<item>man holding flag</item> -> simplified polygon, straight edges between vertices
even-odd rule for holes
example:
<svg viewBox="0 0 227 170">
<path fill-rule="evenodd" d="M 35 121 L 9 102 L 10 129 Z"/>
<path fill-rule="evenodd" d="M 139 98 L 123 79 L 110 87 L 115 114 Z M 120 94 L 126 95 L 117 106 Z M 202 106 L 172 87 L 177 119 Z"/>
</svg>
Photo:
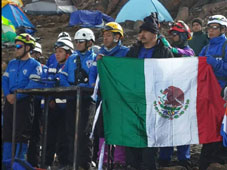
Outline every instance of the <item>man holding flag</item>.
<svg viewBox="0 0 227 170">
<path fill-rule="evenodd" d="M 145 22 L 141 25 L 139 35 L 138 34 L 139 39 L 138 43 L 131 47 L 129 51 L 126 56 L 126 57 L 130 57 L 142 59 L 147 58 L 172 58 L 173 56 L 172 52 L 166 47 L 164 45 L 160 39 L 158 39 L 159 28 L 158 27 L 156 20 L 158 19 L 153 16 L 149 16 L 145 18 L 144 19 Z M 144 169 L 149 170 L 156 170 L 155 159 L 157 149 L 156 148 L 148 147 L 141 148 L 131 147 L 127 147 L 126 150 L 126 164 L 133 167 L 137 169 L 144 170 Z"/>
<path fill-rule="evenodd" d="M 142 43 L 131 48 L 126 58 L 103 57 L 98 63 L 98 68 L 99 72 L 103 105 L 104 131 L 107 144 L 114 144 L 128 147 L 129 155 L 126 152 L 126 160 L 129 165 L 133 166 L 137 169 L 156 169 L 154 159 L 156 152 L 155 147 L 166 147 L 196 144 L 205 144 L 223 141 L 220 132 L 224 110 L 223 106 L 224 102 L 220 95 L 221 88 L 214 74 L 212 67 L 208 64 L 205 57 L 179 58 L 154 58 L 157 53 L 157 49 L 161 45 L 158 39 L 156 46 L 150 46 L 150 53 L 148 53 L 149 49 L 148 42 L 155 39 L 152 33 L 146 30 L 154 31 L 155 25 L 146 22 L 141 26 L 142 30 L 138 37 Z M 147 47 L 142 51 L 142 47 Z M 154 51 L 152 53 L 152 47 L 154 47 Z M 135 58 L 129 58 L 130 56 Z"/>
</svg>

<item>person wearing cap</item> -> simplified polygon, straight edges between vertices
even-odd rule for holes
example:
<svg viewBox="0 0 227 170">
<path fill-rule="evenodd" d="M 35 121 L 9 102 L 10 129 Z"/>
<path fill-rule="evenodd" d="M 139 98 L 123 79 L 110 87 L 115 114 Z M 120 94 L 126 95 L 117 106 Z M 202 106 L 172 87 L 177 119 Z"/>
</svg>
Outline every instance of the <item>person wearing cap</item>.
<svg viewBox="0 0 227 170">
<path fill-rule="evenodd" d="M 67 87 L 74 85 L 88 88 L 92 88 L 96 77 L 91 78 L 91 67 L 96 65 L 96 55 L 91 47 L 95 41 L 95 37 L 93 31 L 88 28 L 83 28 L 78 30 L 75 34 L 74 39 L 76 52 L 75 50 L 73 53 L 67 60 L 64 67 L 60 73 L 60 85 Z M 85 92 L 84 90 L 81 100 L 82 101 L 80 121 L 79 125 L 78 142 L 79 147 L 77 159 L 77 164 L 79 169 L 83 169 L 87 170 L 90 169 L 92 160 L 92 141 L 89 137 L 89 134 L 85 131 L 88 120 L 89 114 L 89 107 L 93 104 L 92 100 L 90 96 L 90 92 Z M 66 116 L 66 136 L 68 147 L 68 153 L 67 157 L 69 166 L 73 166 L 74 150 L 75 123 L 75 114 L 76 96 L 71 98 L 67 98 L 67 102 L 66 107 L 67 107 Z"/>
<path fill-rule="evenodd" d="M 213 15 L 215 16 L 210 16 L 208 19 L 207 28 L 209 40 L 209 44 L 203 48 L 199 55 L 200 57 L 204 57 L 204 55 L 207 59 L 207 63 L 210 64 L 219 83 L 222 88 L 227 84 L 227 39 L 225 35 L 225 33 L 227 26 L 227 20 L 225 16 L 221 15 Z M 212 142 L 214 143 L 203 144 L 201 152 L 199 166 L 200 170 L 206 170 L 210 163 L 219 163 L 224 164 L 225 160 L 227 156 L 227 152 L 226 148 L 223 147 L 222 142 Z M 221 94 L 216 94 L 219 95 Z"/>
<path fill-rule="evenodd" d="M 15 140 L 16 142 L 16 150 L 15 154 L 18 159 L 24 159 L 27 152 L 28 142 L 29 137 L 33 118 L 32 103 L 31 98 L 28 96 L 23 94 L 19 94 L 15 97 L 14 91 L 18 89 L 22 89 L 37 88 L 34 79 L 40 78 L 42 71 L 40 63 L 35 60 L 36 59 L 31 58 L 30 51 L 34 49 L 35 45 L 35 39 L 30 35 L 26 33 L 23 33 L 18 35 L 15 39 L 15 43 L 16 51 L 15 50 L 16 59 L 11 60 L 8 65 L 6 70 L 2 77 L 2 86 L 5 98 L 5 102 L 3 112 L 3 149 L 2 160 L 4 161 L 11 158 L 12 154 L 12 130 L 13 110 L 13 106 L 16 101 L 16 114 L 17 115 L 16 122 Z"/>
<path fill-rule="evenodd" d="M 139 41 L 131 47 L 129 51 L 126 56 L 126 57 L 130 57 L 142 59 L 149 58 L 172 58 L 173 54 L 169 48 L 164 46 L 163 42 L 158 38 L 159 28 L 157 23 L 157 19 L 153 18 L 153 16 L 149 16 L 144 19 L 145 22 L 140 26 L 139 39 Z M 156 168 L 156 158 L 157 148 L 152 147 L 140 148 L 126 147 L 126 164 L 135 168 L 139 170 L 155 170 Z"/>
<path fill-rule="evenodd" d="M 65 129 L 65 119 L 66 115 L 64 114 L 66 111 L 66 99 L 52 98 L 51 98 L 49 103 L 48 118 L 47 140 L 46 152 L 45 163 L 46 167 L 51 167 L 54 160 L 54 157 L 55 153 L 57 154 L 59 163 L 58 169 L 63 170 L 67 165 L 67 157 L 68 153 L 67 149 L 67 145 L 65 137 L 66 130 Z M 67 60 L 69 56 L 73 53 L 74 49 L 74 45 L 73 44 L 70 40 L 66 39 L 58 39 L 54 46 L 57 63 L 53 63 L 49 66 L 47 74 L 47 79 L 50 80 L 54 80 L 59 79 L 59 75 L 61 70 L 64 68 L 66 60 Z"/>
<path fill-rule="evenodd" d="M 104 55 L 105 56 L 124 57 L 127 53 L 129 49 L 125 46 L 123 46 L 121 40 L 123 39 L 124 35 L 123 29 L 120 24 L 119 24 L 115 22 L 110 22 L 106 24 L 102 30 L 103 34 L 103 46 L 101 46 L 97 59 L 101 59 Z M 124 165 L 125 163 L 125 148 L 121 146 L 112 146 L 112 148 L 114 147 L 113 159 L 113 163 L 117 164 Z M 99 151 L 101 151 L 101 147 L 104 141 L 103 118 L 101 113 L 96 124 L 96 128 L 95 130 L 97 135 L 95 138 L 100 138 L 96 144 L 99 145 Z M 105 152 L 104 161 L 106 164 L 107 160 L 107 152 Z M 95 152 L 94 155 L 94 161 L 98 156 Z M 97 104 L 100 102 L 101 98 L 99 95 L 98 99 Z M 97 73 L 97 68 L 96 71 L 91 72 L 95 74 Z M 107 145 L 105 148 L 107 149 Z"/>
<path fill-rule="evenodd" d="M 192 28 L 193 34 L 192 39 L 188 41 L 189 46 L 194 50 L 196 56 L 198 56 L 204 46 L 206 46 L 209 42 L 207 34 L 202 31 L 202 25 L 203 27 L 202 20 L 200 18 L 196 18 L 192 20 Z"/>
<path fill-rule="evenodd" d="M 189 27 L 183 21 L 179 20 L 170 27 L 169 33 L 171 36 L 172 42 L 173 42 L 169 47 L 173 53 L 175 58 L 176 57 L 189 57 L 194 56 L 194 51 L 188 45 L 188 41 L 191 37 L 191 33 Z M 182 146 L 177 146 L 177 155 L 179 162 L 180 165 L 186 167 L 186 169 L 189 169 L 191 165 L 190 160 L 190 145 L 184 145 Z M 159 159 L 159 164 L 161 167 L 165 167 L 169 166 L 174 149 L 174 147 L 162 147 L 160 148 Z"/>
</svg>

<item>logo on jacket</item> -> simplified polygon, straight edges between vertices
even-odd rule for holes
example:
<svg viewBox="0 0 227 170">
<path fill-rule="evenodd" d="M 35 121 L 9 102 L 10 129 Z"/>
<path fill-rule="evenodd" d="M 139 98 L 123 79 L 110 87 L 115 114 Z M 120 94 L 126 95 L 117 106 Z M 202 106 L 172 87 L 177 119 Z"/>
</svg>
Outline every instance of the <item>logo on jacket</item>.
<svg viewBox="0 0 227 170">
<path fill-rule="evenodd" d="M 28 74 L 27 73 L 27 69 L 24 69 L 23 72 L 24 75 Z"/>
<path fill-rule="evenodd" d="M 178 118 L 185 113 L 185 112 L 188 108 L 190 101 L 188 98 L 184 104 L 184 93 L 180 88 L 172 86 L 170 86 L 164 90 L 165 91 L 161 90 L 160 91 L 162 95 L 157 97 L 159 98 L 158 101 L 154 101 L 154 107 L 161 117 L 172 120 Z"/>
<path fill-rule="evenodd" d="M 90 68 L 93 64 L 93 60 L 87 60 L 86 63 L 88 68 Z"/>
<path fill-rule="evenodd" d="M 42 70 L 41 66 L 37 66 L 36 69 L 37 74 L 40 75 L 41 75 L 42 71 Z"/>
</svg>

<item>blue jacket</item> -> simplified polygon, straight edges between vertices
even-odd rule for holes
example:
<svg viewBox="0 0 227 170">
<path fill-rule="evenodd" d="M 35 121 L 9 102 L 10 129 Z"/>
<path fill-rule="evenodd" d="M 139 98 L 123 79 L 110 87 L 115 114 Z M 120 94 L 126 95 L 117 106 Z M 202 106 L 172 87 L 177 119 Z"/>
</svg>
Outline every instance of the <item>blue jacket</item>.
<svg viewBox="0 0 227 170">
<path fill-rule="evenodd" d="M 59 78 L 59 72 L 64 68 L 65 64 L 54 63 L 52 64 L 48 67 L 46 78 L 47 76 L 47 79 L 51 80 L 55 80 L 53 79 Z"/>
<path fill-rule="evenodd" d="M 55 64 L 59 63 L 57 62 L 55 53 L 53 53 L 48 59 L 46 65 L 48 68 L 51 64 Z"/>
<path fill-rule="evenodd" d="M 121 44 L 121 41 L 119 41 L 117 45 L 118 46 L 116 46 L 110 50 L 109 51 L 106 47 L 102 46 L 99 51 L 99 53 L 107 56 L 123 57 L 126 56 L 126 55 L 129 50 L 130 49 L 126 47 Z"/>
<path fill-rule="evenodd" d="M 116 46 L 110 50 L 109 50 L 104 46 L 101 47 L 99 51 L 99 54 L 102 54 L 106 56 L 122 57 L 125 57 L 129 50 L 129 48 L 125 46 L 122 45 L 120 40 L 117 45 L 118 46 Z M 97 72 L 97 66 L 94 66 L 90 69 L 92 70 L 91 72 L 91 76 L 89 77 L 94 78 L 95 78 L 93 81 L 93 79 L 90 81 L 95 82 L 96 80 L 98 70 Z"/>
<path fill-rule="evenodd" d="M 200 56 L 206 56 L 207 58 L 207 63 L 211 65 L 221 87 L 224 87 L 227 81 L 227 45 L 225 48 L 225 54 L 224 58 L 220 57 L 221 55 L 222 57 L 222 49 L 223 45 L 227 39 L 226 38 L 224 34 L 221 35 L 221 36 L 210 39 L 209 44 L 203 48 L 199 55 Z"/>
<path fill-rule="evenodd" d="M 64 67 L 60 73 L 59 75 L 60 81 L 60 85 L 63 86 L 69 86 L 73 84 L 74 84 L 75 80 L 75 73 L 74 73 L 77 67 L 76 63 L 76 59 L 79 54 L 80 57 L 82 70 L 83 68 L 89 76 L 89 83 L 80 83 L 79 86 L 84 87 L 92 87 L 91 84 L 96 83 L 91 81 L 96 79 L 96 77 L 91 78 L 90 76 L 92 75 L 91 72 L 91 68 L 92 66 L 96 67 L 96 61 L 95 63 L 96 57 L 96 55 L 92 49 L 91 49 L 86 52 L 87 53 L 82 53 L 78 51 L 75 51 L 67 60 Z"/>
<path fill-rule="evenodd" d="M 41 78 L 42 70 L 41 65 L 39 62 L 32 58 L 27 59 L 29 60 L 24 60 L 14 59 L 10 61 L 5 72 L 4 73 L 2 77 L 2 85 L 4 93 L 4 96 L 7 96 L 9 94 L 13 94 L 15 90 L 20 89 L 38 88 L 37 83 L 31 79 Z M 18 94 L 17 98 L 19 99 L 25 96 L 25 95 Z"/>
</svg>

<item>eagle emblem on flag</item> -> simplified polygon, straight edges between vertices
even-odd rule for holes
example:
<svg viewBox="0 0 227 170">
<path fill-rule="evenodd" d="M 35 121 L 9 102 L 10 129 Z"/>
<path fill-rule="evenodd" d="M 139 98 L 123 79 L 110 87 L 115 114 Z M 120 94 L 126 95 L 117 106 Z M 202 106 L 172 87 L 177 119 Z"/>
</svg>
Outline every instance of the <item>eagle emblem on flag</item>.
<svg viewBox="0 0 227 170">
<path fill-rule="evenodd" d="M 157 101 L 154 101 L 154 108 L 158 113 L 161 117 L 172 120 L 178 118 L 185 113 L 185 112 L 188 108 L 190 101 L 188 98 L 185 103 L 185 99 L 184 93 L 180 88 L 172 86 L 170 86 L 164 90 L 160 90 L 161 95 L 159 96 Z"/>
</svg>

